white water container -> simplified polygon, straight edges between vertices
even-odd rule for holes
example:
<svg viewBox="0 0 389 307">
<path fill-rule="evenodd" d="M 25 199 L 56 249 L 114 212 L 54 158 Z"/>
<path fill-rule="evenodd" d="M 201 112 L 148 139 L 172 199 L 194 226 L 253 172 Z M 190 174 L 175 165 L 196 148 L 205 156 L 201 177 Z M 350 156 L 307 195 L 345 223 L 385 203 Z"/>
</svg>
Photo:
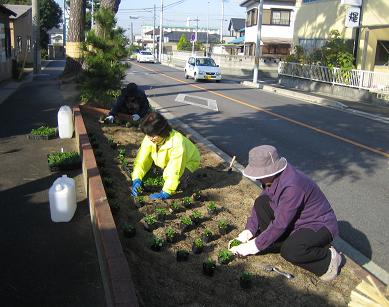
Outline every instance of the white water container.
<svg viewBox="0 0 389 307">
<path fill-rule="evenodd" d="M 71 178 L 67 177 L 67 175 L 63 175 L 63 176 L 56 179 L 52 185 L 49 190 L 49 196 L 50 210 L 51 218 L 53 222 L 69 222 L 72 218 L 76 210 L 76 198 L 75 181 Z"/>
<path fill-rule="evenodd" d="M 59 137 L 62 139 L 68 138 L 72 138 L 73 134 L 73 116 L 72 111 L 70 107 L 65 105 L 66 106 L 61 106 L 58 112 L 58 127 Z"/>
</svg>

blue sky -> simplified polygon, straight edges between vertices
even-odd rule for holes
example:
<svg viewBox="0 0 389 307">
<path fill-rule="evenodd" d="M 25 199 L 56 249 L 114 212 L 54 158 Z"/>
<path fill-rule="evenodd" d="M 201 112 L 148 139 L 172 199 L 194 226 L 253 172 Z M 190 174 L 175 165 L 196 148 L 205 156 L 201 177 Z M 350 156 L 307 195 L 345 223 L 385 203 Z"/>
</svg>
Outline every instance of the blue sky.
<svg viewBox="0 0 389 307">
<path fill-rule="evenodd" d="M 187 16 L 194 19 L 199 18 L 199 27 L 207 27 L 207 22 L 208 2 L 209 4 L 209 27 L 219 29 L 221 20 L 221 6 L 222 0 L 164 0 L 164 7 L 171 5 L 171 7 L 166 8 L 164 15 L 164 24 L 169 25 L 186 25 Z M 159 25 L 160 7 L 161 0 L 144 0 L 140 1 L 130 0 L 122 0 L 117 15 L 118 25 L 125 29 L 129 29 L 131 20 L 133 22 L 134 30 L 134 34 L 140 33 L 141 25 L 153 25 L 153 8 L 154 4 L 157 6 L 156 20 L 157 25 Z M 230 18 L 234 17 L 241 18 L 245 18 L 245 9 L 238 6 L 243 0 L 224 0 L 224 14 L 225 18 L 224 27 L 224 33 L 227 33 L 227 29 Z M 62 8 L 63 6 L 62 0 L 56 0 Z M 137 19 L 130 20 L 130 16 L 140 17 Z"/>
</svg>

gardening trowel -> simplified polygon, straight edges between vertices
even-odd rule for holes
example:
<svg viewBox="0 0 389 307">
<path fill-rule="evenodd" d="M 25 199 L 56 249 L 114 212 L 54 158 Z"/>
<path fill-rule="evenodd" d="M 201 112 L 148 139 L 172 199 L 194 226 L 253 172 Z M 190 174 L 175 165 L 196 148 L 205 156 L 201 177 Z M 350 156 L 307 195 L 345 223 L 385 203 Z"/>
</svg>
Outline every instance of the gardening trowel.
<svg viewBox="0 0 389 307">
<path fill-rule="evenodd" d="M 228 173 L 232 173 L 232 167 L 234 162 L 236 158 L 236 156 L 233 156 L 233 157 L 230 163 L 229 167 L 227 171 Z"/>
<path fill-rule="evenodd" d="M 286 272 L 284 272 L 269 264 L 262 264 L 257 266 L 261 267 L 260 268 L 264 270 L 269 272 L 273 271 L 287 278 L 288 279 L 292 279 L 295 277 L 291 274 Z"/>
</svg>

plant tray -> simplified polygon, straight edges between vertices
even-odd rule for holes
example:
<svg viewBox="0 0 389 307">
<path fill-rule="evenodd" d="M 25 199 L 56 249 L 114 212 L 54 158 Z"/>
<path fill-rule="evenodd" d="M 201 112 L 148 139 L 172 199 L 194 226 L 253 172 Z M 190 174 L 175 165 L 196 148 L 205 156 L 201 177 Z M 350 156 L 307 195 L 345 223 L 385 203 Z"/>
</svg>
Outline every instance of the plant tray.
<svg viewBox="0 0 389 307">
<path fill-rule="evenodd" d="M 27 138 L 30 140 L 47 140 L 54 139 L 58 137 L 58 130 L 56 127 L 55 134 L 45 135 L 37 135 L 31 134 L 31 133 L 27 135 Z"/>
<path fill-rule="evenodd" d="M 65 171 L 72 170 L 80 169 L 82 166 L 82 162 L 80 156 L 79 158 L 74 160 L 75 161 L 61 163 L 57 164 L 51 164 L 49 163 L 48 165 L 51 172 Z M 49 159 L 50 154 L 48 154 L 47 157 Z"/>
</svg>

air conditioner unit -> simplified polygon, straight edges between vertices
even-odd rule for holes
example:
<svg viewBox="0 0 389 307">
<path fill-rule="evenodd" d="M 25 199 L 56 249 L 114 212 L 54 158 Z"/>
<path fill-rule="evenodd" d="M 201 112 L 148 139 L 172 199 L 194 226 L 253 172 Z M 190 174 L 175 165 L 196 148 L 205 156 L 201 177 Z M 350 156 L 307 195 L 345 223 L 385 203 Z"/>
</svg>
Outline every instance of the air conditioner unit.
<svg viewBox="0 0 389 307">
<path fill-rule="evenodd" d="M 362 0 L 341 0 L 341 4 L 344 5 L 359 6 L 363 5 L 362 4 Z"/>
</svg>

